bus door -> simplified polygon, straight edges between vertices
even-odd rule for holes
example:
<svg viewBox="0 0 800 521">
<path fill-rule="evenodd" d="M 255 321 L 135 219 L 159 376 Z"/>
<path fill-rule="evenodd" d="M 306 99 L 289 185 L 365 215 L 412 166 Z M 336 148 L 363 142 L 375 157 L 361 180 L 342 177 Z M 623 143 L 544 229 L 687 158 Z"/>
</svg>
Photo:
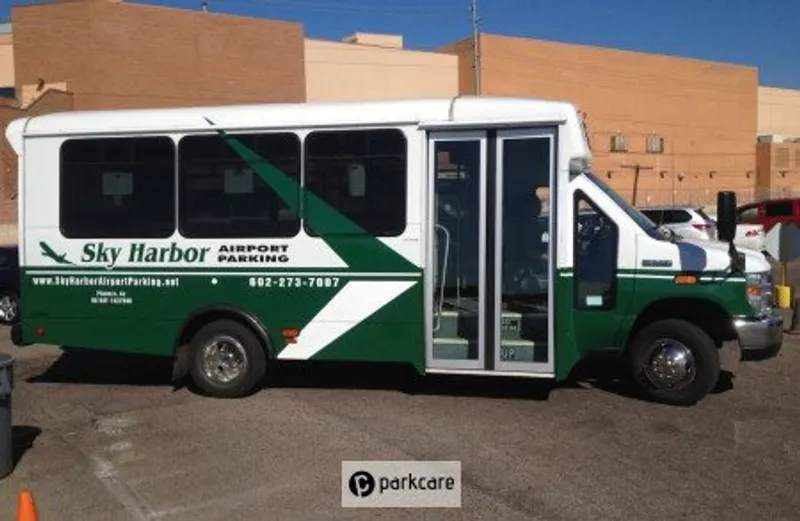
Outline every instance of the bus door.
<svg viewBox="0 0 800 521">
<path fill-rule="evenodd" d="M 556 128 L 530 128 L 509 130 L 433 132 L 429 136 L 429 208 L 430 222 L 426 276 L 427 298 L 427 366 L 429 372 L 478 372 L 500 374 L 552 374 L 554 367 L 552 316 L 554 268 L 554 223 L 550 217 L 550 202 L 556 197 L 551 188 L 555 175 Z"/>
</svg>

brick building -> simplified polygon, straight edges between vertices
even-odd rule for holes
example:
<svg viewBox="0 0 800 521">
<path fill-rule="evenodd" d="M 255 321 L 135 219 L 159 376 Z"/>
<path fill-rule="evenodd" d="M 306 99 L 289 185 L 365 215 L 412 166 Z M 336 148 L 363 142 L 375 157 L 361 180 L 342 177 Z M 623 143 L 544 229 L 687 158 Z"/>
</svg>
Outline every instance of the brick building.
<svg viewBox="0 0 800 521">
<path fill-rule="evenodd" d="M 76 0 L 12 7 L 11 29 L 0 36 L 0 87 L 14 87 L 15 100 L 4 98 L 0 104 L 0 132 L 13 119 L 42 113 L 78 109 L 157 107 L 256 102 L 299 102 L 305 100 L 304 33 L 302 24 L 124 3 L 114 0 Z M 0 242 L 10 242 L 16 218 L 16 158 L 4 137 L 0 142 Z"/>
<path fill-rule="evenodd" d="M 747 201 L 755 196 L 758 72 L 756 68 L 658 55 L 487 34 L 481 34 L 479 39 L 480 61 L 480 92 L 484 95 L 516 95 L 568 100 L 578 105 L 585 114 L 594 156 L 593 169 L 623 196 L 637 204 L 688 203 L 715 204 L 716 192 L 721 188 L 737 190 L 740 200 Z M 441 51 L 457 54 L 460 59 L 460 87 L 463 92 L 475 92 L 472 38 L 445 47 Z"/>
<path fill-rule="evenodd" d="M 760 86 L 759 91 L 759 124 L 758 128 L 757 161 L 758 189 L 761 198 L 800 197 L 800 90 Z"/>
<path fill-rule="evenodd" d="M 400 36 L 357 33 L 338 42 L 306 38 L 302 24 L 161 7 L 123 3 L 117 0 L 65 0 L 60 2 L 13 7 L 11 25 L 0 33 L 0 88 L 12 86 L 16 99 L 0 106 L 0 130 L 14 117 L 56 110 L 331 100 L 390 99 L 475 93 L 472 41 L 468 38 L 445 46 L 436 53 L 405 49 Z M 800 113 L 800 94 L 758 87 L 758 70 L 753 67 L 488 34 L 480 34 L 480 94 L 517 95 L 572 101 L 583 110 L 595 157 L 593 168 L 624 196 L 640 205 L 675 202 L 713 204 L 719 188 L 736 189 L 742 202 L 786 191 L 800 172 L 799 152 L 792 148 L 788 170 L 784 167 L 785 155 L 779 143 L 756 143 L 758 135 L 775 128 L 794 129 L 795 120 L 784 115 Z M 13 219 L 12 202 L 16 183 L 15 164 L 4 139 L 0 141 L 0 220 Z"/>
<path fill-rule="evenodd" d="M 247 102 L 291 102 L 305 100 L 304 51 L 304 32 L 301 24 L 160 7 L 96 0 L 22 6 L 12 10 L 16 88 L 39 83 L 63 83 L 73 95 L 75 109 L 152 107 Z"/>
<path fill-rule="evenodd" d="M 786 138 L 768 135 L 760 137 L 760 141 L 756 146 L 757 168 L 757 194 L 759 199 L 794 197 L 800 197 L 800 137 Z"/>
<path fill-rule="evenodd" d="M 759 107 L 758 122 L 758 135 L 780 135 L 786 137 L 800 137 L 800 90 L 760 86 L 758 90 L 758 103 Z"/>
<path fill-rule="evenodd" d="M 458 57 L 448 54 L 404 49 L 402 36 L 361 33 L 356 33 L 338 41 L 329 41 L 314 39 L 306 39 L 305 55 L 306 97 L 307 101 L 326 101 L 396 99 L 415 97 L 449 97 L 459 94 L 458 74 L 459 62 Z"/>
</svg>

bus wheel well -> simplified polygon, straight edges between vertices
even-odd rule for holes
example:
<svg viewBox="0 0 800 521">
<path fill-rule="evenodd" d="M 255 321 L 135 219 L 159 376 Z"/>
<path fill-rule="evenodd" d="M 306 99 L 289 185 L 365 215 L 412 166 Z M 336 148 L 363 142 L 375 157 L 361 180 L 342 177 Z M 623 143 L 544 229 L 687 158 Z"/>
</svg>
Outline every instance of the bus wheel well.
<svg viewBox="0 0 800 521">
<path fill-rule="evenodd" d="M 240 323 L 252 331 L 260 341 L 268 359 L 274 355 L 267 331 L 257 319 L 243 311 L 234 308 L 220 307 L 206 308 L 195 312 L 185 321 L 180 330 L 174 345 L 174 355 L 172 379 L 176 380 L 186 376 L 188 369 L 188 356 L 190 343 L 195 334 L 206 325 L 218 320 L 233 320 Z"/>
<path fill-rule="evenodd" d="M 631 330 L 628 340 L 628 345 L 641 329 L 654 322 L 666 319 L 675 319 L 684 320 L 697 326 L 706 332 L 711 337 L 718 348 L 722 346 L 723 342 L 735 340 L 737 337 L 729 314 L 719 305 L 710 300 L 685 298 L 662 299 L 650 304 L 640 313 Z"/>
</svg>

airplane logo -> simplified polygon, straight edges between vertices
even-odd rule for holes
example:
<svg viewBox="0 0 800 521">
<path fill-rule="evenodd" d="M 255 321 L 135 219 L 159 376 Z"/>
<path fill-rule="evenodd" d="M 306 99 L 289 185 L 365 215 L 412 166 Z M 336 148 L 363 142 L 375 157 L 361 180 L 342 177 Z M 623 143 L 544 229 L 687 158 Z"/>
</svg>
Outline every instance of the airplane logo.
<svg viewBox="0 0 800 521">
<path fill-rule="evenodd" d="M 51 259 L 58 264 L 74 265 L 74 263 L 66 259 L 66 254 L 58 255 L 45 241 L 40 241 L 41 253 L 42 255 Z"/>
</svg>

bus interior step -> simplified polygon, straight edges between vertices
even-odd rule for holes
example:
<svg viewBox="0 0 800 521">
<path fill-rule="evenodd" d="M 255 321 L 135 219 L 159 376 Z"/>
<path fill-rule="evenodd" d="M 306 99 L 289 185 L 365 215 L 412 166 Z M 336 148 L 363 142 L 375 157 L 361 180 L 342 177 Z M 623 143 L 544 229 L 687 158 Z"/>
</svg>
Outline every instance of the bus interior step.
<svg viewBox="0 0 800 521">
<path fill-rule="evenodd" d="M 526 313 L 504 312 L 501 315 L 501 339 L 510 341 L 523 340 L 542 342 L 547 341 L 548 326 L 546 313 Z M 462 338 L 469 339 L 478 337 L 478 316 L 476 312 L 445 310 L 437 318 L 439 327 L 434 332 L 434 337 L 443 339 Z"/>
</svg>

